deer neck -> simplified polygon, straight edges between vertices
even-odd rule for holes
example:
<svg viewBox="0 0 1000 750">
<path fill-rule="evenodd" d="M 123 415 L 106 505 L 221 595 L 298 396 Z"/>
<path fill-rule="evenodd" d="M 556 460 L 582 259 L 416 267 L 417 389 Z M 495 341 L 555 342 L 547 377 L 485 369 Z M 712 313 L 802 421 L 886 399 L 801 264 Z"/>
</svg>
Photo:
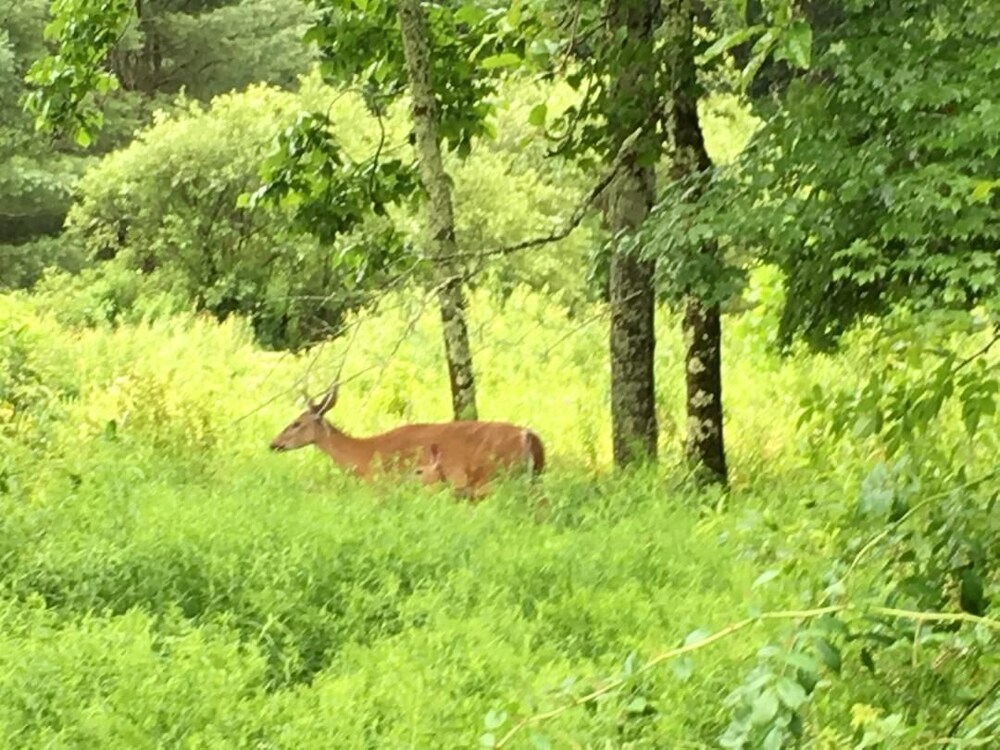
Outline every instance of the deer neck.
<svg viewBox="0 0 1000 750">
<path fill-rule="evenodd" d="M 366 473 L 372 458 L 372 448 L 369 441 L 349 436 L 324 420 L 323 424 L 324 428 L 322 437 L 316 441 L 316 446 L 330 457 L 334 462 L 343 467 L 362 475 Z"/>
</svg>

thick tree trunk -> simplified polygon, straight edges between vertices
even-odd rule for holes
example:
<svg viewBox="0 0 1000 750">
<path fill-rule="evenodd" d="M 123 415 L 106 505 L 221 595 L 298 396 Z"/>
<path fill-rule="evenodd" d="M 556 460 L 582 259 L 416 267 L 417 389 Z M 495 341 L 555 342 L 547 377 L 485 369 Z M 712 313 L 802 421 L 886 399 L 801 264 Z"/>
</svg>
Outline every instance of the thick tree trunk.
<svg viewBox="0 0 1000 750">
<path fill-rule="evenodd" d="M 611 258 L 610 275 L 610 298 L 611 312 L 610 335 L 612 432 L 614 462 L 621 467 L 633 462 L 655 458 L 657 450 L 658 427 L 656 419 L 653 363 L 655 344 L 654 316 L 653 263 L 616 251 Z M 631 182 L 630 186 L 620 186 L 608 214 L 609 224 L 614 231 L 636 227 L 626 217 L 640 210 L 644 218 L 651 204 L 645 199 L 651 196 L 652 175 L 630 174 L 622 182 Z"/>
<path fill-rule="evenodd" d="M 702 481 L 726 484 L 728 478 L 724 446 L 721 374 L 721 325 L 719 304 L 709 304 L 691 295 L 685 300 L 684 327 L 686 354 L 687 415 L 686 455 Z M 664 6 L 669 14 L 667 43 L 672 54 L 673 86 L 667 114 L 668 137 L 672 144 L 672 178 L 687 185 L 704 179 L 713 165 L 706 151 L 697 111 L 698 93 L 694 56 L 693 13 L 691 0 L 671 0 Z M 714 254 L 719 251 L 713 242 L 702 247 L 701 252 Z M 685 191 L 694 201 L 700 197 L 701 189 Z"/>
<path fill-rule="evenodd" d="M 411 111 L 419 159 L 421 181 L 427 196 L 426 232 L 428 245 L 438 263 L 438 293 L 446 355 L 448 362 L 454 419 L 477 419 L 475 382 L 466 319 L 466 306 L 461 277 L 456 260 L 458 255 L 449 179 L 444 169 L 438 132 L 439 114 L 431 76 L 431 46 L 427 21 L 419 0 L 398 0 L 398 11 L 412 99 Z"/>
<path fill-rule="evenodd" d="M 614 462 L 619 468 L 637 461 L 656 459 L 658 432 L 656 417 L 653 362 L 655 350 L 653 264 L 615 249 L 611 259 L 609 286 L 611 313 L 610 336 L 612 431 Z M 611 88 L 611 110 L 608 114 L 609 128 L 613 128 L 612 157 L 636 128 L 647 126 L 651 132 L 637 141 L 636 151 L 650 150 L 654 159 L 637 159 L 635 153 L 627 160 L 628 167 L 620 172 L 607 188 L 605 216 L 607 227 L 619 237 L 639 226 L 649 213 L 655 197 L 655 175 L 653 165 L 658 149 L 649 116 L 649 102 L 654 100 L 653 78 L 648 67 L 659 3 L 646 0 L 607 0 L 606 13 L 611 33 L 624 28 L 628 35 L 621 69 Z"/>
</svg>

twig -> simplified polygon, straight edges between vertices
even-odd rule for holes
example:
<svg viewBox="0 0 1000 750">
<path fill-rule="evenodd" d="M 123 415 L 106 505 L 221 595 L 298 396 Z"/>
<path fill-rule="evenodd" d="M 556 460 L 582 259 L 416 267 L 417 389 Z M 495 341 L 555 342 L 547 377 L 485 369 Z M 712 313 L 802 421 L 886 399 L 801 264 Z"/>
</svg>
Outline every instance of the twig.
<svg viewBox="0 0 1000 750">
<path fill-rule="evenodd" d="M 948 738 L 955 737 L 960 727 L 968 717 L 986 701 L 986 699 L 1000 687 L 1000 677 L 982 695 L 970 704 L 958 719 L 954 723 L 948 733 Z"/>
<path fill-rule="evenodd" d="M 1000 620 L 979 616 L 964 612 L 925 612 L 878 606 L 863 608 L 845 605 L 844 610 L 870 612 L 900 619 L 911 619 L 918 623 L 929 622 L 966 622 L 976 625 L 982 625 L 991 629 L 1000 631 Z"/>
<path fill-rule="evenodd" d="M 378 145 L 372 161 L 373 166 L 369 182 L 369 196 L 374 193 L 375 184 L 377 172 L 377 168 L 387 137 L 386 130 L 381 111 L 374 112 L 380 131 L 380 135 Z"/>
<path fill-rule="evenodd" d="M 847 570 L 837 583 L 843 583 L 859 564 L 862 558 L 890 534 L 919 510 L 932 502 L 953 492 L 972 488 L 990 479 L 1000 475 L 1000 468 L 990 472 L 983 476 L 960 485 L 932 494 L 910 508 L 900 517 L 890 524 L 882 531 L 865 544 L 854 557 Z"/>
<path fill-rule="evenodd" d="M 962 361 L 953 369 L 951 374 L 953 375 L 979 357 L 987 353 L 997 341 L 1000 341 L 1000 332 L 997 332 L 994 336 L 985 346 Z"/>
</svg>

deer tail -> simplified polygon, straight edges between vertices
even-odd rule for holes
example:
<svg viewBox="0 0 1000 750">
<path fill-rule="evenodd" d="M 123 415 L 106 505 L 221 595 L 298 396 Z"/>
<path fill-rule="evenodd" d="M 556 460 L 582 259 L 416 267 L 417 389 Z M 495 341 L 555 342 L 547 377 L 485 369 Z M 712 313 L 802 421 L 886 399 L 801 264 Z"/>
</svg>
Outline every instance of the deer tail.
<svg viewBox="0 0 1000 750">
<path fill-rule="evenodd" d="M 545 466 L 545 453 L 543 444 L 540 438 L 533 432 L 527 429 L 523 429 L 521 434 L 522 444 L 522 451 L 530 467 L 532 475 L 536 476 L 541 474 Z"/>
</svg>

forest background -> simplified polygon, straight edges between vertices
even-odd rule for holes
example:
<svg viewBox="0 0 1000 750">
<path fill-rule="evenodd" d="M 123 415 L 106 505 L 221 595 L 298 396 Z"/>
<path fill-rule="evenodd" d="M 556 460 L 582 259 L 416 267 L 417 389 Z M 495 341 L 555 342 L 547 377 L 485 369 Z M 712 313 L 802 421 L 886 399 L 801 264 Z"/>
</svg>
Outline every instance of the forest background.
<svg viewBox="0 0 1000 750">
<path fill-rule="evenodd" d="M 1000 12 L 992 3 L 879 0 L 471 1 L 430 5 L 408 0 L 0 0 L 0 739 L 5 747 L 989 747 L 1000 735 L 997 341 L 1000 336 L 1000 112 L 991 83 L 1000 71 Z M 272 457 L 265 444 L 297 412 L 300 389 L 323 389 L 335 378 L 343 383 L 334 422 L 363 435 L 405 422 L 477 417 L 528 423 L 548 445 L 544 509 L 515 481 L 474 507 L 403 481 L 361 485 L 312 451 Z"/>
</svg>

